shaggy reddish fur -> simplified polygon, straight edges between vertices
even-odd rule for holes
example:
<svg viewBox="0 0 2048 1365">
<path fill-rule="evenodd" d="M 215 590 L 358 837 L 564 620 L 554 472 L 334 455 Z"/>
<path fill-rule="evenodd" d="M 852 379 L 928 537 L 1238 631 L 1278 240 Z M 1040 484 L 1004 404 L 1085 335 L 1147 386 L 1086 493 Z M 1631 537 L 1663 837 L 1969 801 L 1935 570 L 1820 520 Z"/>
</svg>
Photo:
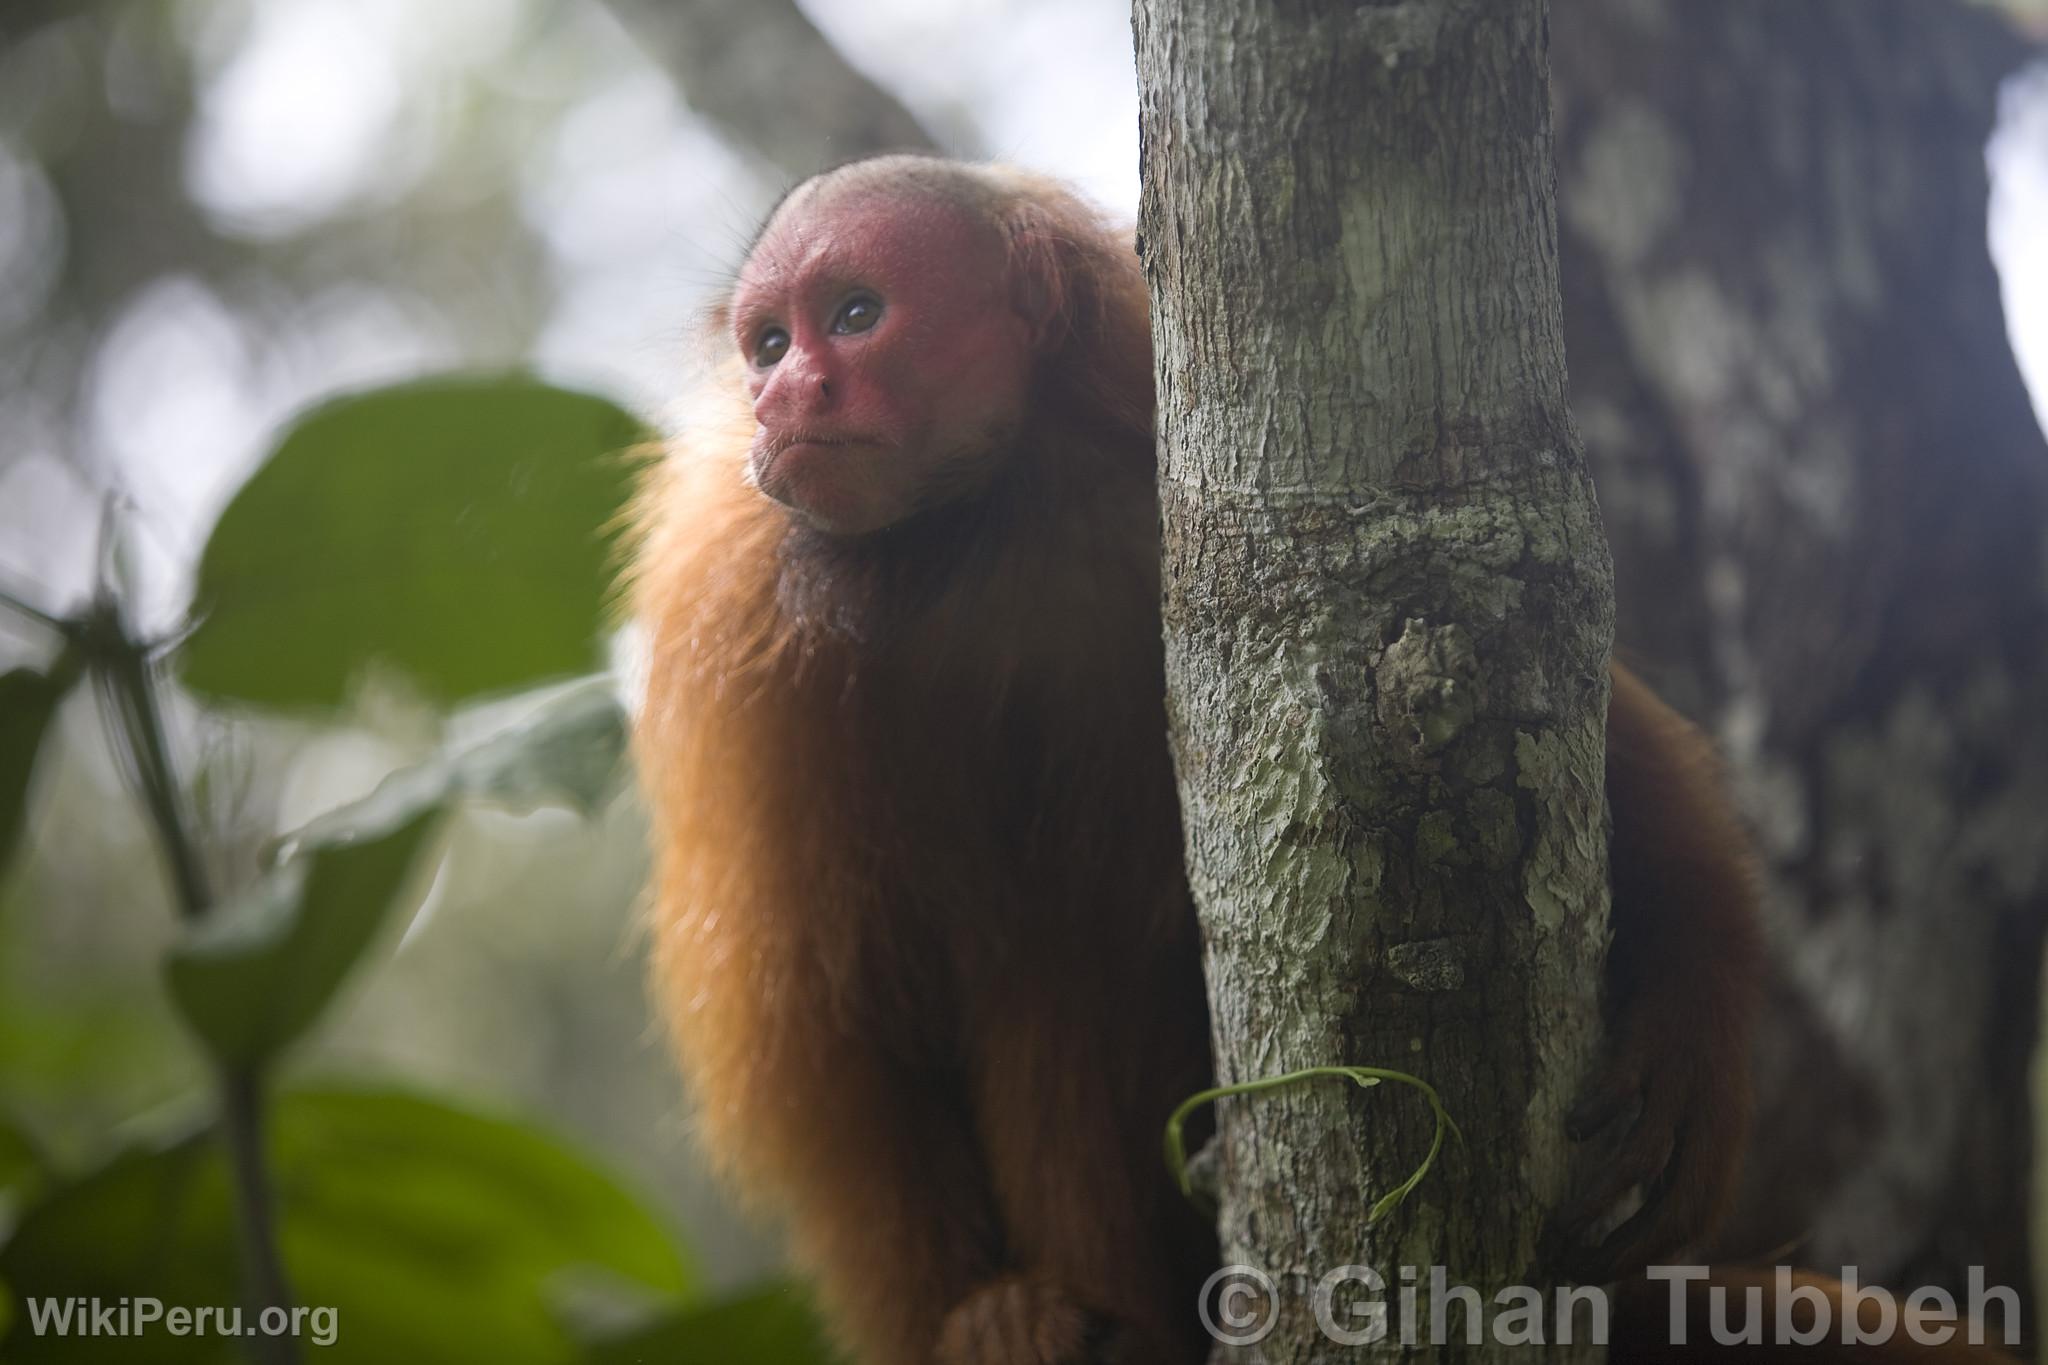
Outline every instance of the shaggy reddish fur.
<svg viewBox="0 0 2048 1365">
<path fill-rule="evenodd" d="M 1216 1252 L 1211 1232 L 1168 1184 L 1158 1149 L 1166 1113 L 1210 1078 L 1208 1022 L 1164 714 L 1147 293 L 1127 241 L 1063 188 L 1012 172 L 895 158 L 836 173 L 986 213 L 1005 238 L 1016 293 L 1043 337 L 1029 416 L 992 487 L 874 536 L 840 540 L 809 530 L 742 476 L 755 426 L 736 357 L 645 488 L 633 598 L 652 643 L 651 679 L 636 742 L 657 844 L 654 975 L 716 1156 L 785 1214 L 832 1323 L 860 1359 L 880 1365 L 1199 1360 L 1207 1353 L 1192 1299 Z M 1582 1261 L 1600 1271 L 1679 1251 L 1710 1229 L 1728 1193 L 1745 1135 L 1747 1037 L 1759 966 L 1746 847 L 1700 735 L 1617 667 L 1609 725 L 1608 783 L 1615 814 L 1611 1053 L 1577 1121 L 1614 1139 L 1608 1175 L 1559 1221 Z M 1651 1189 L 1644 1213 L 1590 1248 L 1592 1218 L 1638 1180 Z"/>
</svg>

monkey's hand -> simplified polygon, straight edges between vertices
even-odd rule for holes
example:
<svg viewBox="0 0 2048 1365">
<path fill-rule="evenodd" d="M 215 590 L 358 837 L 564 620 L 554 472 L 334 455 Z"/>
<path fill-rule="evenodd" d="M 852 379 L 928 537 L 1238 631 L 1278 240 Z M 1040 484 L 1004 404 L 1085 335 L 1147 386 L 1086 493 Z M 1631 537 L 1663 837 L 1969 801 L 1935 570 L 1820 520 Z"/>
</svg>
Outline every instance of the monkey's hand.
<svg viewBox="0 0 2048 1365">
<path fill-rule="evenodd" d="M 936 1357 L 937 1365 L 1137 1365 L 1153 1361 L 1131 1334 L 1111 1319 L 1082 1305 L 1063 1287 L 1039 1277 L 1016 1275 L 994 1280 L 976 1289 L 950 1311 L 942 1325 Z"/>
<path fill-rule="evenodd" d="M 1745 1039 L 1740 1028 L 1717 1027 L 1714 1011 L 1689 1011 L 1671 1001 L 1651 998 L 1624 1012 L 1604 1057 L 1566 1123 L 1579 1148 L 1574 1163 L 1573 1193 L 1552 1218 L 1548 1257 L 1562 1273 L 1582 1283 L 1604 1283 L 1693 1247 L 1710 1233 L 1732 1194 L 1747 1134 L 1750 1104 Z"/>
</svg>

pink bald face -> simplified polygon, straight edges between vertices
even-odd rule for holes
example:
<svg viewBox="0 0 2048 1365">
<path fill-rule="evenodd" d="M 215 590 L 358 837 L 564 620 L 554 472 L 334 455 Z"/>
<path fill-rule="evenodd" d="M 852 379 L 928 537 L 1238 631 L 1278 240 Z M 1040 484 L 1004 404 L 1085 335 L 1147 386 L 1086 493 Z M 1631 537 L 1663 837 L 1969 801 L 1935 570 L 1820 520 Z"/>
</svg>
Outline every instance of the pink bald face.
<svg viewBox="0 0 2048 1365">
<path fill-rule="evenodd" d="M 981 487 L 1008 450 L 1024 411 L 1032 362 L 1032 327 L 1013 304 L 1002 241 L 986 219 L 932 197 L 826 184 L 806 186 L 777 213 L 741 270 L 730 308 L 734 335 L 747 366 L 747 385 L 759 427 L 749 456 L 753 478 L 763 492 L 823 530 L 844 534 L 873 532 Z"/>
</svg>

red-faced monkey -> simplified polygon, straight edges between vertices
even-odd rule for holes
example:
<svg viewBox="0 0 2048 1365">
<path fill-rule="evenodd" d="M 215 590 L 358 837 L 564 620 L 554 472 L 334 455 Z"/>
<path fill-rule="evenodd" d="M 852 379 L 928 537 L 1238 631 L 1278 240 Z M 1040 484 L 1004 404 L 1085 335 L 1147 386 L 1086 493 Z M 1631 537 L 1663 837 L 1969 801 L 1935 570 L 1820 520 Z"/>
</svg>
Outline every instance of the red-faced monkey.
<svg viewBox="0 0 2048 1365">
<path fill-rule="evenodd" d="M 636 742 L 657 845 L 655 972 L 713 1152 L 790 1219 L 794 1247 L 842 1338 L 868 1365 L 1010 1365 L 1203 1359 L 1195 1296 L 1216 1255 L 1212 1231 L 1170 1184 L 1159 1153 L 1163 1120 L 1211 1076 L 1209 1029 L 1164 714 L 1148 299 L 1129 240 L 1063 187 L 1011 170 L 891 156 L 811 179 L 784 200 L 756 241 L 715 324 L 725 359 L 644 493 L 632 599 L 651 640 L 651 677 Z M 1747 1036 L 1760 963 L 1746 850 L 1701 737 L 1619 667 L 1608 722 L 1615 930 L 1607 992 L 1611 1042 L 1576 1122 L 1618 1140 L 1619 1156 L 1557 1223 L 1582 1266 L 1601 1276 L 1692 1245 L 1725 1202 L 1745 1135 Z M 1639 1184 L 1646 1205 L 1602 1242 L 1587 1229 Z"/>
</svg>

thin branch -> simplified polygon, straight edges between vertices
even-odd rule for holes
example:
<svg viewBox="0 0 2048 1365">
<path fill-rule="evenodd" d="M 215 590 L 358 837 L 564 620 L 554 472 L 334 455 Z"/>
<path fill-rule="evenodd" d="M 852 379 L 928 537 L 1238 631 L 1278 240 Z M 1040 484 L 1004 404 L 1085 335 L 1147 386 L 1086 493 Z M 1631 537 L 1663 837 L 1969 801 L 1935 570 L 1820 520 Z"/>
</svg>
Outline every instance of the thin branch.
<svg viewBox="0 0 2048 1365">
<path fill-rule="evenodd" d="M 154 670 L 143 645 L 128 638 L 117 609 L 104 599 L 91 616 L 89 657 L 103 683 L 109 711 L 118 726 L 122 749 L 135 766 L 131 775 L 165 854 L 180 915 L 189 922 L 201 920 L 214 902 L 195 838 L 188 823 L 160 705 Z"/>
<path fill-rule="evenodd" d="M 10 610 L 30 621 L 62 634 L 68 634 L 72 625 L 65 620 L 35 606 L 4 587 L 0 587 L 0 607 Z"/>
<path fill-rule="evenodd" d="M 263 1083 L 256 1070 L 224 1068 L 217 1076 L 222 1100 L 222 1132 L 236 1195 L 236 1210 L 244 1276 L 244 1294 L 259 1317 L 265 1308 L 289 1309 L 291 1298 L 275 1236 L 276 1221 L 273 1197 L 262 1141 Z M 299 1355 L 296 1339 L 288 1333 L 269 1334 L 259 1331 L 245 1338 L 258 1365 L 296 1365 Z"/>
<path fill-rule="evenodd" d="M 791 0 L 701 0 L 680 4 L 667 0 L 604 0 L 652 58 L 669 70 L 689 106 L 718 125 L 730 140 L 793 177 L 802 178 L 835 163 L 880 152 L 935 150 L 938 142 L 896 97 L 853 68 Z"/>
<path fill-rule="evenodd" d="M 214 907 L 214 898 L 188 815 L 163 714 L 158 673 L 147 644 L 130 637 L 116 599 L 105 589 L 85 621 L 83 636 L 105 712 L 116 734 L 124 771 L 147 812 L 166 857 L 180 915 L 188 923 L 200 922 Z M 249 1068 L 222 1068 L 217 1074 L 221 1132 L 233 1185 L 248 1307 L 259 1317 L 268 1309 L 288 1309 L 292 1300 L 275 1236 L 275 1208 L 262 1140 L 262 1074 Z M 244 1338 L 257 1365 L 295 1365 L 300 1354 L 294 1337 L 255 1330 Z"/>
</svg>

